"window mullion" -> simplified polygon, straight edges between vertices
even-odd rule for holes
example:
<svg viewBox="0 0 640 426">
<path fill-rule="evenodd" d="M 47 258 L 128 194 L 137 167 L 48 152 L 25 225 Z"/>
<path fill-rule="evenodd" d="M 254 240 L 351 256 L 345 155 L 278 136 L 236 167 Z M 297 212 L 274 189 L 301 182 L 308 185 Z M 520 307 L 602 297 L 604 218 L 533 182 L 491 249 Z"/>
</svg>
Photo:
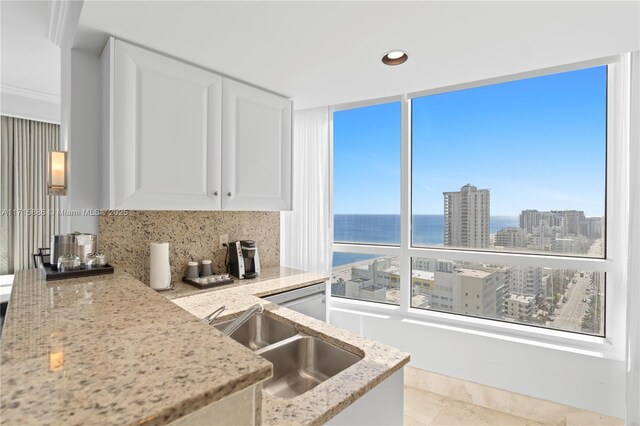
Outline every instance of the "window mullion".
<svg viewBox="0 0 640 426">
<path fill-rule="evenodd" d="M 411 243 L 411 155 L 410 132 L 411 125 L 410 120 L 410 104 L 405 94 L 402 99 L 401 106 L 401 244 L 402 254 L 400 264 L 401 269 L 400 288 L 400 312 L 407 313 L 411 305 L 411 259 L 409 254 L 409 250 Z"/>
</svg>

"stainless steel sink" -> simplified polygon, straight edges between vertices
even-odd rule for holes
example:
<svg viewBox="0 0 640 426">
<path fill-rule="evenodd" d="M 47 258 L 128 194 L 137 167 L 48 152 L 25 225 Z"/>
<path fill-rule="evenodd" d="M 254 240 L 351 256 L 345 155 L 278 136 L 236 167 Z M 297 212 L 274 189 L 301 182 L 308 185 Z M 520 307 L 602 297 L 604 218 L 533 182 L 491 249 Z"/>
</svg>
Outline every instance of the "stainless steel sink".
<svg viewBox="0 0 640 426">
<path fill-rule="evenodd" d="M 256 352 L 273 364 L 273 377 L 267 381 L 263 383 L 263 391 L 282 398 L 293 398 L 308 391 L 359 361 L 361 357 L 314 337 L 300 335 L 268 348 L 263 349 Z"/>
<path fill-rule="evenodd" d="M 278 321 L 264 314 L 255 314 L 234 332 L 229 336 L 232 338 L 247 347 L 255 351 L 256 350 L 281 341 L 291 337 L 297 334 L 297 330 L 291 326 Z M 218 323 L 213 326 L 221 331 L 234 320 Z"/>
<path fill-rule="evenodd" d="M 308 391 L 359 361 L 362 357 L 354 354 L 317 338 L 299 332 L 293 327 L 263 314 L 256 314 L 238 328 L 230 337 L 259 354 L 273 364 L 273 377 L 263 383 L 263 392 L 282 398 L 292 398 L 300 395 Z M 219 323 L 214 325 L 217 329 L 222 330 L 234 320 Z"/>
</svg>

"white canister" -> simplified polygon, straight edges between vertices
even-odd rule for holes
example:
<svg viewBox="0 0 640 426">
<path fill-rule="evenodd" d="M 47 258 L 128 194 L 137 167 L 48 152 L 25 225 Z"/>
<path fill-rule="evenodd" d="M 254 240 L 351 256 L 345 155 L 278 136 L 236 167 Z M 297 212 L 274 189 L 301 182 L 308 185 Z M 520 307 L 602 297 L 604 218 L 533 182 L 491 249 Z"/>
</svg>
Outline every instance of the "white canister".
<svg viewBox="0 0 640 426">
<path fill-rule="evenodd" d="M 152 289 L 160 290 L 169 288 L 171 283 L 171 278 L 169 258 L 169 243 L 150 243 L 150 285 Z"/>
</svg>

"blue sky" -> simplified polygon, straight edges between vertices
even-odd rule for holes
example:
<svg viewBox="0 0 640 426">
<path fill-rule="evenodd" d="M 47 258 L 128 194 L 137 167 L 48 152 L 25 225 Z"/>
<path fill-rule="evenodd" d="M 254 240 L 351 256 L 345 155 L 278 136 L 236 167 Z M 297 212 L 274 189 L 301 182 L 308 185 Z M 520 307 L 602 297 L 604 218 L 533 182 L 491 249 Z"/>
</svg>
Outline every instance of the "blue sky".
<svg viewBox="0 0 640 426">
<path fill-rule="evenodd" d="M 582 209 L 588 217 L 604 215 L 606 112 L 606 66 L 597 67 L 414 99 L 412 104 L 413 138 L 413 214 L 443 214 L 443 191 L 455 191 L 467 183 L 491 190 L 491 215 L 517 215 L 524 209 Z M 400 214 L 400 102 L 335 112 L 334 117 L 334 213 L 339 214 Z"/>
</svg>

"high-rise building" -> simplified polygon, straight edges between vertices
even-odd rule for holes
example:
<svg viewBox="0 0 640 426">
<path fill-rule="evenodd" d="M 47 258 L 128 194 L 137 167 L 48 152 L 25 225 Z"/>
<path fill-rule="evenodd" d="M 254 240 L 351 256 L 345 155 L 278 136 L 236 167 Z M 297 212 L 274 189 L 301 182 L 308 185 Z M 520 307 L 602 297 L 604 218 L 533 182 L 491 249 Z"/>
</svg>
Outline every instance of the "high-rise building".
<svg viewBox="0 0 640 426">
<path fill-rule="evenodd" d="M 490 197 L 488 189 L 480 189 L 468 183 L 457 192 L 444 192 L 444 246 L 476 248 L 489 248 L 489 231 Z"/>
<path fill-rule="evenodd" d="M 587 217 L 586 220 L 586 235 L 588 238 L 595 239 L 604 238 L 603 232 L 604 226 L 603 227 L 604 217 Z"/>
<path fill-rule="evenodd" d="M 529 234 L 537 234 L 542 236 L 542 230 L 550 230 L 555 233 L 560 233 L 561 237 L 570 236 L 585 235 L 587 221 L 583 211 L 571 210 L 553 211 L 523 210 L 520 215 L 520 228 L 526 229 Z"/>
</svg>

